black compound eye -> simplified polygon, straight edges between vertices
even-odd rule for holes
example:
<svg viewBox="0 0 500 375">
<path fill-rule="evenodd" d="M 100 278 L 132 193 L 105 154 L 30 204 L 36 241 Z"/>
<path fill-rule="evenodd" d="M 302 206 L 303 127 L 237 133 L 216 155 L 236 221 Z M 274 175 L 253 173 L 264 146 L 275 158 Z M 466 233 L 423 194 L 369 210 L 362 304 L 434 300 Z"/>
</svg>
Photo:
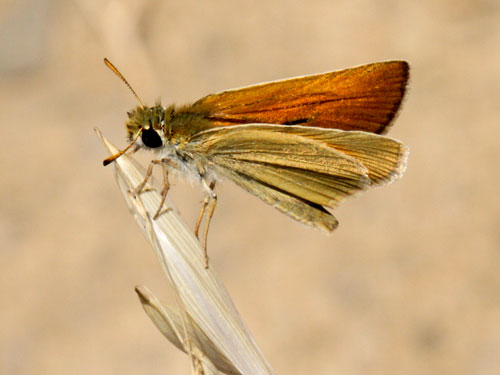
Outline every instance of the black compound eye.
<svg viewBox="0 0 500 375">
<path fill-rule="evenodd" d="M 163 144 L 162 140 L 158 133 L 151 127 L 147 128 L 149 129 L 143 129 L 142 131 L 141 138 L 143 143 L 146 147 L 153 148 L 157 148 L 162 146 Z"/>
</svg>

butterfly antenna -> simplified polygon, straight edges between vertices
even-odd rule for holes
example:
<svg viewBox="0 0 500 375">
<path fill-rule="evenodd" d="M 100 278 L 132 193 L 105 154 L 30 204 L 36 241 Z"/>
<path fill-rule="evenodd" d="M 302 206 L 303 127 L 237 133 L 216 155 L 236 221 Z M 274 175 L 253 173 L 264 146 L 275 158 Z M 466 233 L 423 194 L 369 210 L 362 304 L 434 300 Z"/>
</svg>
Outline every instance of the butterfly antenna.
<svg viewBox="0 0 500 375">
<path fill-rule="evenodd" d="M 108 68 L 112 71 L 126 84 L 138 101 L 144 110 L 144 106 L 142 102 L 137 94 L 125 78 L 115 66 L 106 58 L 104 58 L 104 62 Z"/>
</svg>

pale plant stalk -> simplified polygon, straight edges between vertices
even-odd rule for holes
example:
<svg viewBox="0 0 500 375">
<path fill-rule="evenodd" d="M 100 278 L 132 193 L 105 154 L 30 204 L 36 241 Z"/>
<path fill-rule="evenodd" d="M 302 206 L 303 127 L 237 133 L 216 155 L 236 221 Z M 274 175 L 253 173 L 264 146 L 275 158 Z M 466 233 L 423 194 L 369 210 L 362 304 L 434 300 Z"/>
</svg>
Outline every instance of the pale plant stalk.
<svg viewBox="0 0 500 375">
<path fill-rule="evenodd" d="M 178 312 L 158 302 L 156 298 L 143 287 L 135 288 L 146 312 L 160 331 L 176 346 L 190 355 L 193 373 L 211 374 L 219 371 L 229 374 L 268 375 L 273 372 L 240 317 L 227 291 L 216 275 L 213 264 L 206 270 L 202 249 L 199 242 L 168 198 L 165 203 L 166 209 L 157 220 L 152 219 L 159 205 L 161 198 L 148 182 L 144 191 L 138 196 L 132 192 L 144 179 L 145 169 L 126 153 L 114 162 L 116 179 L 127 204 L 138 225 L 153 247 L 177 299 Z M 119 151 L 96 130 L 110 154 L 114 154 Z"/>
</svg>

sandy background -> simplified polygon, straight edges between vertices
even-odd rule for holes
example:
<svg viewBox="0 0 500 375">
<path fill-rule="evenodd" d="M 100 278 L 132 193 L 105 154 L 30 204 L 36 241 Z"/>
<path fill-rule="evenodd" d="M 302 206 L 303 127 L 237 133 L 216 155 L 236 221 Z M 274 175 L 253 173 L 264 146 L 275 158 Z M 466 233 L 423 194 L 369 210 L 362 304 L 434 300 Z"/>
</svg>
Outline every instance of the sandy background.
<svg viewBox="0 0 500 375">
<path fill-rule="evenodd" d="M 220 202 L 210 235 L 211 264 L 221 274 L 242 316 L 278 374 L 500 374 L 500 159 L 498 155 L 500 130 L 500 4 L 497 0 L 399 1 L 213 1 L 86 1 L 0 0 L 0 174 L 0 374 L 188 374 L 189 360 L 161 337 L 143 312 L 132 288 L 141 283 L 166 300 L 172 299 L 154 255 L 131 218 L 116 188 L 111 169 L 100 165 L 106 154 L 92 129 L 97 126 L 119 146 L 125 146 L 124 114 L 137 103 L 127 89 L 101 62 L 105 55 L 118 66 L 145 102 L 186 103 L 216 91 L 264 81 L 338 69 L 380 60 L 405 59 L 412 65 L 410 90 L 403 110 L 390 134 L 412 148 L 407 173 L 401 181 L 344 203 L 336 212 L 341 227 L 330 237 L 297 224 L 229 183 L 218 187 Z M 194 224 L 202 194 L 199 188 L 177 180 L 171 195 L 190 225 Z"/>
</svg>

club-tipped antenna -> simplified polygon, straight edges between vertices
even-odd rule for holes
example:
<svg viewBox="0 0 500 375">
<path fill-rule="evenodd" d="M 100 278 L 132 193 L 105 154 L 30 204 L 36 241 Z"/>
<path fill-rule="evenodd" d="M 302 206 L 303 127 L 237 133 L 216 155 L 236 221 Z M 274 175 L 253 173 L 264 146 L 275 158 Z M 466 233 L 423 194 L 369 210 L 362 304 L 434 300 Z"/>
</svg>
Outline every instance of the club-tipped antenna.
<svg viewBox="0 0 500 375">
<path fill-rule="evenodd" d="M 108 68 L 112 71 L 126 84 L 138 101 L 143 109 L 144 109 L 144 105 L 137 94 L 125 78 L 115 66 L 106 58 L 104 58 L 104 62 Z"/>
</svg>

